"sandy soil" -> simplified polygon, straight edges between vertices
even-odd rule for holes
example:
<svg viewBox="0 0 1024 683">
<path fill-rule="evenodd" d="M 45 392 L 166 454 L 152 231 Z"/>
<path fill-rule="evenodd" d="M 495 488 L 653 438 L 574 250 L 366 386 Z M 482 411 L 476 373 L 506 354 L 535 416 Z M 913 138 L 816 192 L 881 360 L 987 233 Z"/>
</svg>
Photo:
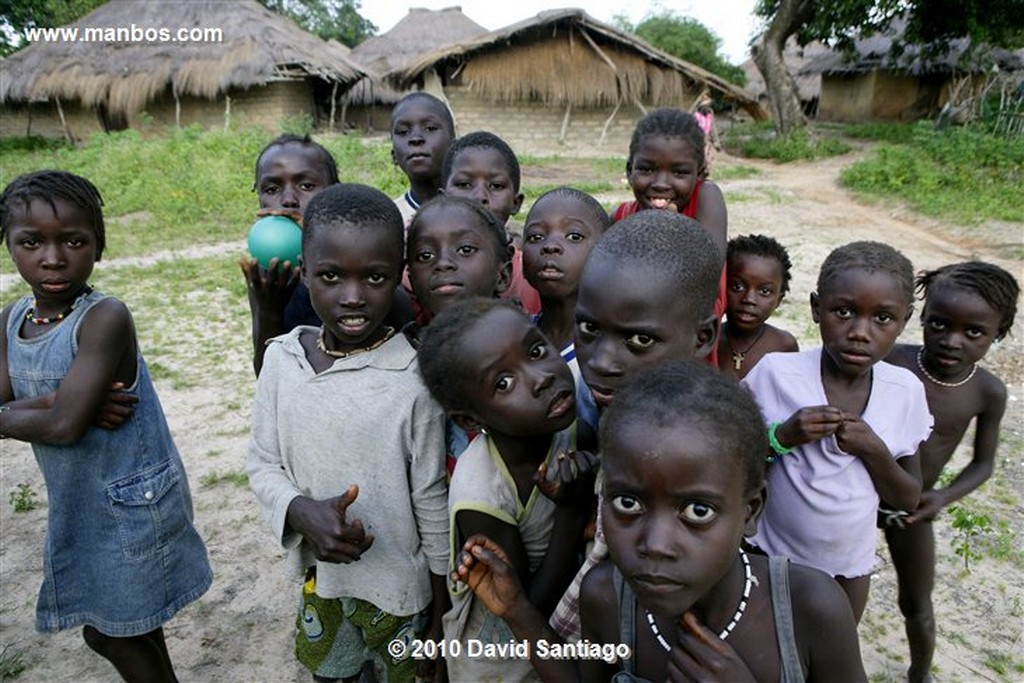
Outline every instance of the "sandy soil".
<svg viewBox="0 0 1024 683">
<path fill-rule="evenodd" d="M 214 585 L 207 595 L 166 626 L 170 651 L 181 681 L 309 681 L 291 655 L 291 620 L 295 590 L 283 577 L 280 552 L 261 523 L 249 489 L 221 475 L 244 472 L 251 386 L 240 393 L 233 387 L 214 383 L 178 391 L 165 382 L 157 385 L 191 480 L 198 528 L 206 539 L 215 573 Z M 793 290 L 777 317 L 806 347 L 817 344 L 806 301 L 821 261 L 832 247 L 857 238 L 888 241 L 911 257 L 916 267 L 925 268 L 976 256 L 997 262 L 1020 276 L 1022 263 L 1003 257 L 1005 245 L 1021 244 L 1021 224 L 963 229 L 922 218 L 899 206 L 862 204 L 837 185 L 838 174 L 858 153 L 834 159 L 786 165 L 742 161 L 761 170 L 754 178 L 721 182 L 730 208 L 730 234 L 769 233 L 787 245 L 795 263 Z M 1021 389 L 1023 332 L 993 350 L 985 363 L 1008 381 L 1011 398 L 994 479 L 966 503 L 1007 524 L 1003 536 L 1019 556 L 1012 562 L 985 551 L 965 575 L 961 558 L 953 554 L 948 516 L 937 522 L 939 576 L 935 593 L 939 634 L 936 681 L 1021 680 L 1023 663 L 1024 570 L 1019 554 L 1024 531 L 1021 483 L 1024 479 Z M 40 577 L 41 550 L 46 516 L 45 505 L 26 513 L 14 513 L 5 493 L 26 482 L 43 497 L 44 484 L 27 445 L 5 440 L 0 475 L 0 529 L 0 646 L 21 652 L 27 667 L 18 681 L 116 681 L 112 667 L 85 648 L 77 630 L 46 637 L 33 632 L 33 610 Z M 908 656 L 896 603 L 894 575 L 883 542 L 879 547 L 879 566 L 866 617 L 860 628 L 865 665 L 872 680 L 893 682 L 902 678 Z M 226 340 L 224 362 L 249 375 L 248 346 Z M 561 178 L 582 178 L 579 167 L 568 159 Z M 905 334 L 907 342 L 919 339 L 917 324 L 912 323 Z M 624 190 L 600 198 L 605 201 L 626 199 L 628 192 Z M 962 465 L 970 453 L 963 450 L 955 461 Z M 740 163 L 721 156 L 718 164 Z"/>
</svg>

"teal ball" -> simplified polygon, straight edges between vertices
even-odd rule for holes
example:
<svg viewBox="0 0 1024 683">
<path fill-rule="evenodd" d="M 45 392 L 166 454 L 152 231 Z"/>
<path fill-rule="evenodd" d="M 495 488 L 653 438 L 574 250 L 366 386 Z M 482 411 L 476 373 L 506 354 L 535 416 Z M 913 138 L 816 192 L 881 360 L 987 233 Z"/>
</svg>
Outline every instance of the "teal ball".
<svg viewBox="0 0 1024 683">
<path fill-rule="evenodd" d="M 254 223 L 248 235 L 248 252 L 264 267 L 269 267 L 270 261 L 276 257 L 281 264 L 288 260 L 294 268 L 298 266 L 301 253 L 302 233 L 301 229 L 295 222 L 288 218 L 280 216 L 265 216 Z"/>
</svg>

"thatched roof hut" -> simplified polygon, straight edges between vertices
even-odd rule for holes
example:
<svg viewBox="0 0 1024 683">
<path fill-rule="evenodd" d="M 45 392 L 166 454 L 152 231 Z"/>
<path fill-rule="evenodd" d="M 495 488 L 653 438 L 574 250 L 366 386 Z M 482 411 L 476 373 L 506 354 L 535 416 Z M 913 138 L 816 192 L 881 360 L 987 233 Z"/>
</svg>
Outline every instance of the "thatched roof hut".
<svg viewBox="0 0 1024 683">
<path fill-rule="evenodd" d="M 914 119 L 933 115 L 946 103 L 953 79 L 973 74 L 980 83 L 993 65 L 1005 70 L 1022 68 L 1020 56 L 1007 50 L 983 48 L 972 50 L 969 39 L 959 39 L 932 45 L 901 44 L 906 23 L 897 19 L 884 31 L 855 39 L 852 50 L 827 49 L 806 63 L 799 74 L 806 76 L 822 76 L 822 88 L 819 116 L 827 120 Z M 898 43 L 902 49 L 893 50 Z"/>
<path fill-rule="evenodd" d="M 718 100 L 746 110 L 757 119 L 767 118 L 766 112 L 751 95 L 706 70 L 662 52 L 637 37 L 596 20 L 579 9 L 549 10 L 508 27 L 438 48 L 384 74 L 384 79 L 398 89 L 417 88 L 440 90 L 450 102 L 461 132 L 482 129 L 491 130 L 509 141 L 517 151 L 541 153 L 581 151 L 602 147 L 602 153 L 625 153 L 635 121 L 651 107 L 674 106 L 689 109 L 703 89 L 709 89 Z"/>
<path fill-rule="evenodd" d="M 276 84 L 291 83 L 289 98 L 306 91 L 304 109 L 315 115 L 312 100 L 342 93 L 367 74 L 347 57 L 347 48 L 335 42 L 327 42 L 300 29 L 294 22 L 263 7 L 256 0 L 168 2 L 148 2 L 144 0 L 112 0 L 68 26 L 78 30 L 78 40 L 35 43 L 0 62 L 0 105 L 50 102 L 74 103 L 85 109 L 96 108 L 107 123 L 123 122 L 162 99 L 173 99 L 177 110 L 185 98 L 210 101 Z M 91 40 L 85 40 L 91 27 L 131 27 L 143 30 L 167 26 L 174 34 L 177 30 L 220 29 L 220 36 L 215 33 L 195 42 L 165 40 L 102 34 Z"/>
<path fill-rule="evenodd" d="M 408 14 L 387 32 L 370 38 L 356 46 L 349 55 L 350 59 L 374 74 L 382 74 L 401 67 L 411 60 L 445 45 L 473 38 L 487 33 L 487 29 L 467 17 L 458 5 L 438 10 L 410 8 Z M 385 130 L 390 124 L 390 112 L 392 105 L 411 89 L 396 89 L 383 79 L 373 76 L 360 81 L 345 95 L 345 105 L 348 109 L 348 120 L 369 130 Z"/>
</svg>

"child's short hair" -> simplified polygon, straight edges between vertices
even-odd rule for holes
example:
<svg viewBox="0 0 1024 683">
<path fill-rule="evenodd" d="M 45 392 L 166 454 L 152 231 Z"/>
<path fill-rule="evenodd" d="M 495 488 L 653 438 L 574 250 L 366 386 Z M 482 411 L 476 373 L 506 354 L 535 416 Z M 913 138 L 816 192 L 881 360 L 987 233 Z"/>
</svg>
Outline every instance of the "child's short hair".
<svg viewBox="0 0 1024 683">
<path fill-rule="evenodd" d="M 565 197 L 577 201 L 585 206 L 592 215 L 596 222 L 596 226 L 603 232 L 611 226 L 612 222 L 611 218 L 599 201 L 589 194 L 578 189 L 566 186 L 560 186 L 548 191 L 543 194 L 534 202 L 526 220 L 527 224 L 533 212 L 544 199 L 551 197 Z"/>
<path fill-rule="evenodd" d="M 907 306 L 912 306 L 914 297 L 914 277 L 912 264 L 903 254 L 888 244 L 874 241 L 857 241 L 837 248 L 831 252 L 822 264 L 817 281 L 817 289 L 819 296 L 832 279 L 844 272 L 853 269 L 862 269 L 870 271 L 880 271 L 888 273 L 898 282 L 903 292 Z"/>
<path fill-rule="evenodd" d="M 424 383 L 443 409 L 448 413 L 470 409 L 462 389 L 466 381 L 479 375 L 478 368 L 469 367 L 462 354 L 461 342 L 469 329 L 489 313 L 500 308 L 507 309 L 528 320 L 526 314 L 511 301 L 493 298 L 471 297 L 444 309 L 423 329 L 417 356 Z"/>
<path fill-rule="evenodd" d="M 638 122 L 631 137 L 626 165 L 627 173 L 631 172 L 633 158 L 643 139 L 649 136 L 662 136 L 682 138 L 690 143 L 694 149 L 699 168 L 703 168 L 705 161 L 705 136 L 695 117 L 691 114 L 675 108 L 659 108 L 643 116 Z"/>
<path fill-rule="evenodd" d="M 404 223 L 398 208 L 388 196 L 376 188 L 354 183 L 342 183 L 329 186 L 312 198 L 306 207 L 303 219 L 302 243 L 304 251 L 314 232 L 324 226 L 335 224 L 364 226 L 377 230 L 386 230 L 394 241 L 400 254 L 404 254 Z"/>
<path fill-rule="evenodd" d="M 338 171 L 336 161 L 331 153 L 319 143 L 313 141 L 309 134 L 302 136 L 291 134 L 283 134 L 270 142 L 261 150 L 256 159 L 254 169 L 255 180 L 254 185 L 254 190 L 259 182 L 259 166 L 264 155 L 273 147 L 292 143 L 309 146 L 317 150 L 321 155 L 326 173 L 328 184 L 335 184 L 339 182 Z"/>
<path fill-rule="evenodd" d="M 4 190 L 0 198 L 0 242 L 5 241 L 16 203 L 20 205 L 23 211 L 27 211 L 32 200 L 41 200 L 47 202 L 56 214 L 55 200 L 63 200 L 77 207 L 83 212 L 95 234 L 96 242 L 96 260 L 99 261 L 105 247 L 105 226 L 102 212 L 103 200 L 96 186 L 85 178 L 65 171 L 43 170 L 21 175 L 13 180 Z"/>
<path fill-rule="evenodd" d="M 922 298 L 926 300 L 930 292 L 943 285 L 973 292 L 982 297 L 992 309 L 1001 315 L 997 339 L 1001 339 L 1008 334 L 1015 318 L 1020 290 L 1019 284 L 1009 272 L 996 265 L 979 261 L 968 261 L 959 263 L 949 264 L 933 270 L 919 272 L 916 282 L 916 289 Z"/>
<path fill-rule="evenodd" d="M 587 261 L 603 256 L 611 256 L 621 269 L 637 269 L 651 273 L 651 277 L 671 288 L 680 300 L 691 302 L 696 316 L 701 317 L 712 312 L 723 265 L 721 254 L 711 238 L 697 221 L 674 212 L 655 210 L 638 212 L 615 224 L 598 240 L 588 256 Z"/>
<path fill-rule="evenodd" d="M 466 198 L 442 194 L 428 201 L 420 207 L 409 226 L 406 242 L 407 249 L 411 249 L 421 227 L 424 216 L 429 214 L 433 209 L 448 206 L 459 207 L 479 220 L 482 227 L 495 242 L 495 253 L 501 256 L 505 261 L 510 257 L 506 254 L 510 241 L 506 227 L 488 208 L 479 203 Z M 411 260 L 411 254 L 407 257 Z"/>
<path fill-rule="evenodd" d="M 617 395 L 602 417 L 599 428 L 599 443 L 606 443 L 622 430 L 624 423 L 636 421 L 659 427 L 670 427 L 683 424 L 697 428 L 707 437 L 726 443 L 728 447 L 719 449 L 721 453 L 734 455 L 743 471 L 745 492 L 749 493 L 759 490 L 764 484 L 766 469 L 766 456 L 770 451 L 766 427 L 758 406 L 748 390 L 704 362 L 692 361 L 666 361 L 640 371 Z"/>
<path fill-rule="evenodd" d="M 482 148 L 493 149 L 499 152 L 508 165 L 508 169 L 514 192 L 519 193 L 521 178 L 521 171 L 518 159 L 512 149 L 503 139 L 492 133 L 484 131 L 477 131 L 462 136 L 453 141 L 444 159 L 442 170 L 443 185 L 446 185 L 456 158 L 465 150 L 475 148 Z"/>
<path fill-rule="evenodd" d="M 391 125 L 394 126 L 394 122 L 395 114 L 402 105 L 414 100 L 422 100 L 430 106 L 440 117 L 446 127 L 448 133 L 453 137 L 455 136 L 455 123 L 451 112 L 446 103 L 432 94 L 422 91 L 414 91 L 404 96 L 393 105 L 391 116 Z"/>
<path fill-rule="evenodd" d="M 765 235 L 754 234 L 750 235 L 738 236 L 729 240 L 727 248 L 727 263 L 734 255 L 743 254 L 748 254 L 756 256 L 775 259 L 780 263 L 782 274 L 782 284 L 780 294 L 785 295 L 789 290 L 792 264 L 785 247 L 773 238 Z"/>
</svg>

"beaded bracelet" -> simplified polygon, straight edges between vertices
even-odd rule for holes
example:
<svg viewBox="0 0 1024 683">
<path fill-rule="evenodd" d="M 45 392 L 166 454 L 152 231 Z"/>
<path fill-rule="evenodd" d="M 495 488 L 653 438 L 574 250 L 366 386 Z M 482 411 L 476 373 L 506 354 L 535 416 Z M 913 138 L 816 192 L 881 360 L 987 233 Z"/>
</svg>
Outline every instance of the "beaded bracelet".
<svg viewBox="0 0 1024 683">
<path fill-rule="evenodd" d="M 781 423 L 777 422 L 772 422 L 768 428 L 768 438 L 770 446 L 775 453 L 780 456 L 786 455 L 792 452 L 793 448 L 788 448 L 782 445 L 777 438 L 776 432 Z"/>
</svg>

